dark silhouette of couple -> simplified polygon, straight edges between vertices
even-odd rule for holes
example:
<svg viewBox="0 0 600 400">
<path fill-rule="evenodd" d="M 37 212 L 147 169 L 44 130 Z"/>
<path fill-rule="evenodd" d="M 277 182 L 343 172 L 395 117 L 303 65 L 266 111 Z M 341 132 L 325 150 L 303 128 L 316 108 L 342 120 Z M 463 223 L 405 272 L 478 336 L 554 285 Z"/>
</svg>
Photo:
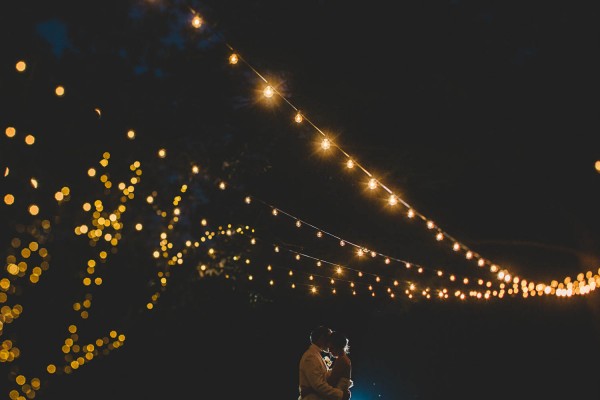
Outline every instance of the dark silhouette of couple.
<svg viewBox="0 0 600 400">
<path fill-rule="evenodd" d="M 343 334 L 324 326 L 319 326 L 310 333 L 310 345 L 301 358 L 299 365 L 299 395 L 298 400 L 349 400 L 351 396 L 350 388 L 354 385 L 351 376 L 351 362 L 349 356 L 349 339 Z"/>
</svg>

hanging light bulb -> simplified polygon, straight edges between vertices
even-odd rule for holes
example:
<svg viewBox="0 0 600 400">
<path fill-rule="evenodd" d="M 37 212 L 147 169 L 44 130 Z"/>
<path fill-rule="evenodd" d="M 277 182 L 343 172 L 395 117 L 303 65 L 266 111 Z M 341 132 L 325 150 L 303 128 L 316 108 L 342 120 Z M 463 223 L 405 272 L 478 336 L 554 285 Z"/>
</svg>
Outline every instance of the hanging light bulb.
<svg viewBox="0 0 600 400">
<path fill-rule="evenodd" d="M 398 203 L 398 199 L 397 196 L 393 195 L 391 195 L 389 199 L 389 204 L 392 206 L 396 205 Z"/>
<path fill-rule="evenodd" d="M 201 27 L 203 23 L 202 19 L 200 16 L 196 15 L 192 18 L 192 26 L 197 29 Z"/>
<path fill-rule="evenodd" d="M 377 180 L 375 178 L 371 178 L 369 181 L 368 185 L 369 189 L 373 190 L 377 188 Z"/>
<path fill-rule="evenodd" d="M 301 123 L 303 121 L 303 117 L 301 113 L 298 111 L 295 116 L 294 119 L 296 123 Z"/>
<path fill-rule="evenodd" d="M 229 63 L 233 65 L 237 64 L 239 60 L 239 56 L 237 54 L 233 53 L 229 56 Z"/>
<path fill-rule="evenodd" d="M 267 98 L 269 98 L 273 97 L 274 93 L 275 93 L 273 87 L 269 85 L 270 86 L 266 86 L 263 91 L 263 95 Z"/>
<path fill-rule="evenodd" d="M 325 138 L 324 138 L 321 143 L 321 147 L 325 150 L 327 150 L 331 148 L 331 143 L 329 139 Z"/>
</svg>

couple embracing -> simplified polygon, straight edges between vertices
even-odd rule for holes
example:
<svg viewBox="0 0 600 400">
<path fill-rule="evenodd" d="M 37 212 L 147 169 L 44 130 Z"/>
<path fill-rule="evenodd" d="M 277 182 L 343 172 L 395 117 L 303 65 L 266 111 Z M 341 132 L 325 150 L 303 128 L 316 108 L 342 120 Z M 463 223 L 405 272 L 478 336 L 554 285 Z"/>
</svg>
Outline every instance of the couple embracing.
<svg viewBox="0 0 600 400">
<path fill-rule="evenodd" d="M 299 366 L 299 388 L 300 394 L 297 400 L 349 400 L 351 396 L 350 388 L 354 385 L 351 379 L 351 363 L 348 355 L 349 351 L 348 339 L 341 333 L 320 325 L 310 333 L 310 345 L 301 358 Z M 331 366 L 329 363 L 328 353 L 335 358 Z"/>
</svg>

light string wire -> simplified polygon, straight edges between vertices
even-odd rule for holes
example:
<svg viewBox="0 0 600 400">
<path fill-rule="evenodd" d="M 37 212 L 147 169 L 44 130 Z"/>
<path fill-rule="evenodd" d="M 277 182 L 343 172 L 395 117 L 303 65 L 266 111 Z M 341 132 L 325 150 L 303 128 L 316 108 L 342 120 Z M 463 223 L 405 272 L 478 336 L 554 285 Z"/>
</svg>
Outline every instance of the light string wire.
<svg viewBox="0 0 600 400">
<path fill-rule="evenodd" d="M 421 290 L 422 294 L 429 299 L 431 296 L 431 285 L 425 285 L 424 289 L 419 289 L 418 288 L 415 280 L 395 278 L 388 276 L 368 272 L 329 261 L 298 251 L 292 249 L 285 245 L 280 245 L 269 243 L 275 247 L 275 252 L 280 252 L 279 247 L 283 247 L 289 253 L 294 254 L 297 261 L 300 261 L 301 257 L 317 261 L 317 267 L 321 267 L 323 263 L 332 266 L 335 270 L 333 274 L 341 274 L 343 270 L 355 272 L 359 278 L 367 275 L 375 278 L 375 283 L 368 283 L 357 280 L 350 280 L 341 278 L 334 276 L 320 276 L 329 280 L 332 286 L 336 280 L 350 283 L 353 288 L 356 284 L 368 285 L 369 290 L 373 291 L 373 285 L 387 285 L 382 282 L 382 276 L 393 282 L 386 289 L 388 293 L 393 294 L 391 297 L 395 297 L 392 291 L 392 287 L 398 288 L 401 282 L 407 286 L 405 290 L 407 297 L 412 298 L 412 293 L 417 290 Z M 486 285 L 486 292 L 479 291 L 484 284 L 480 280 L 478 290 L 453 290 L 455 297 L 465 300 L 468 297 L 480 299 L 489 299 L 491 296 L 500 298 L 504 297 L 505 293 L 512 294 L 516 294 L 516 291 L 500 289 L 497 290 L 491 289 L 491 285 Z M 436 297 L 443 299 L 448 299 L 451 289 L 445 287 L 436 289 Z M 255 244 L 256 239 L 263 241 L 253 234 L 251 244 Z M 298 272 L 298 270 L 290 267 L 286 268 L 291 271 Z M 449 279 L 452 283 L 461 284 L 454 279 Z M 469 280 L 461 282 L 465 285 L 471 284 Z M 436 277 L 441 279 L 441 275 Z M 301 271 L 303 273 L 307 274 L 307 272 Z M 317 274 L 309 274 L 317 276 Z"/>
<path fill-rule="evenodd" d="M 224 44 L 235 56 L 236 63 L 240 61 L 245 65 L 264 82 L 267 84 L 269 89 L 287 103 L 293 110 L 297 112 L 296 116 L 298 124 L 305 121 L 319 133 L 326 142 L 327 147 L 333 147 L 341 153 L 353 167 L 358 167 L 367 177 L 371 179 L 370 184 L 384 189 L 390 196 L 390 202 L 398 201 L 408 209 L 407 214 L 409 218 L 417 217 L 427 223 L 427 229 L 434 229 L 437 233 L 435 238 L 439 241 L 447 238 L 454 243 L 453 248 L 455 251 L 464 250 L 467 259 L 475 258 L 491 265 L 491 261 L 486 259 L 463 243 L 435 224 L 423 214 L 415 209 L 412 205 L 391 190 L 388 186 L 378 179 L 364 166 L 360 163 L 335 142 L 324 132 L 282 93 L 274 86 L 271 86 L 268 80 L 229 43 Z"/>
<path fill-rule="evenodd" d="M 287 212 L 259 198 L 252 196 L 247 196 L 244 200 L 246 204 L 252 203 L 252 200 L 256 200 L 259 203 L 272 210 L 272 215 L 274 216 L 282 214 L 295 221 L 297 227 L 306 225 L 317 232 L 317 237 L 324 235 L 331 237 L 339 241 L 340 246 L 344 246 L 347 244 L 357 249 L 359 255 L 365 255 L 369 254 L 373 257 L 377 256 L 384 257 L 385 264 L 389 264 L 394 261 L 404 264 L 406 269 L 410 269 L 414 266 L 419 273 L 426 270 L 431 272 L 438 276 L 442 276 L 444 274 L 442 270 L 426 267 L 420 264 L 408 261 L 381 253 L 373 250 L 369 250 L 364 246 L 359 245 L 327 231 Z M 499 274 L 494 274 L 495 280 L 504 281 L 505 275 L 501 273 Z M 489 270 L 492 273 L 497 272 L 493 268 Z M 449 275 L 454 277 L 454 274 Z"/>
</svg>

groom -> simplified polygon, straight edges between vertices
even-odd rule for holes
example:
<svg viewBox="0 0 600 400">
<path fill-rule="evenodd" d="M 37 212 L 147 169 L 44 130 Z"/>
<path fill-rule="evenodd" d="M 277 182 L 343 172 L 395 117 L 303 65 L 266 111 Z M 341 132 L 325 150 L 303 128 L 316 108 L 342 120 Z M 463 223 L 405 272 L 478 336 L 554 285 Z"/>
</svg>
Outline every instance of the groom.
<svg viewBox="0 0 600 400">
<path fill-rule="evenodd" d="M 298 400 L 349 400 L 351 396 L 349 390 L 344 391 L 328 384 L 327 379 L 328 368 L 321 353 L 324 352 L 329 352 L 329 340 L 332 330 L 323 326 L 319 326 L 312 331 L 310 335 L 311 344 L 301 357 L 299 368 L 299 385 L 300 395 Z"/>
</svg>

